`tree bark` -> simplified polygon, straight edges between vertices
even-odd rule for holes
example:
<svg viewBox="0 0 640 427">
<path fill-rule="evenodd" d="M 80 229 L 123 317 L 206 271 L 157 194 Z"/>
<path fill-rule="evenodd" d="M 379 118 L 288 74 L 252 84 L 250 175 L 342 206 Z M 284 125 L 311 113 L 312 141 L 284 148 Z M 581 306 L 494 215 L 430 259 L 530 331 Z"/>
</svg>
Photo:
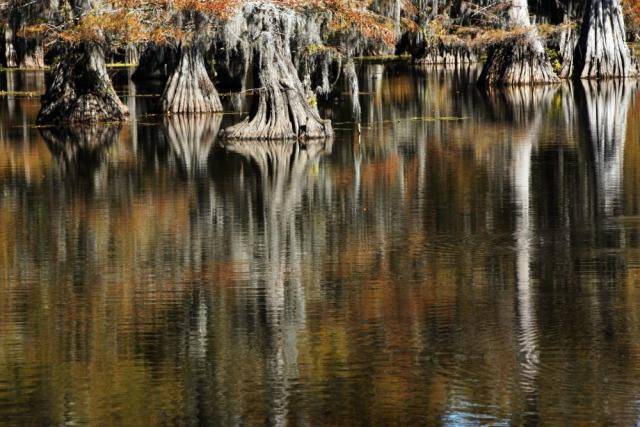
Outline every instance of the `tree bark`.
<svg viewBox="0 0 640 427">
<path fill-rule="evenodd" d="M 332 136 L 333 132 L 330 121 L 321 119 L 315 104 L 315 98 L 309 99 L 292 60 L 286 33 L 282 34 L 281 28 L 286 27 L 286 22 L 291 16 L 284 16 L 285 12 L 272 4 L 258 3 L 245 6 L 242 13 L 247 21 L 248 34 L 247 39 L 252 41 L 252 49 L 254 81 L 258 86 L 255 90 L 254 104 L 248 117 L 243 121 L 224 130 L 221 136 L 230 139 L 263 139 L 261 140 L 323 138 Z"/>
<path fill-rule="evenodd" d="M 77 46 L 69 49 L 68 53 L 59 61 L 47 82 L 46 92 L 41 100 L 41 109 L 37 119 L 38 123 L 74 122 L 122 121 L 128 117 L 128 110 L 118 97 L 109 78 L 104 59 L 104 53 L 100 47 L 86 43 Z"/>
<path fill-rule="evenodd" d="M 638 68 L 627 44 L 622 8 L 619 0 L 588 0 L 586 4 L 579 38 L 574 55 L 574 66 L 573 77 L 578 78 L 602 78 L 634 76 L 638 74 Z"/>
<path fill-rule="evenodd" d="M 166 113 L 206 113 L 223 111 L 222 105 L 217 91 L 210 79 L 205 67 L 203 55 L 197 46 L 181 46 L 180 51 L 180 60 L 168 79 L 160 101 L 162 111 Z"/>
<path fill-rule="evenodd" d="M 510 85 L 554 83 L 559 81 L 546 55 L 544 48 L 537 32 L 530 22 L 527 0 L 513 0 L 509 12 L 509 26 L 511 30 L 524 29 L 523 34 L 510 37 L 491 48 L 479 79 L 479 85 Z"/>
<path fill-rule="evenodd" d="M 559 52 L 562 59 L 562 66 L 559 74 L 561 78 L 568 78 L 572 76 L 574 67 L 574 53 L 578 38 L 578 34 L 575 28 L 571 27 L 563 30 L 560 36 L 559 47 Z"/>
</svg>

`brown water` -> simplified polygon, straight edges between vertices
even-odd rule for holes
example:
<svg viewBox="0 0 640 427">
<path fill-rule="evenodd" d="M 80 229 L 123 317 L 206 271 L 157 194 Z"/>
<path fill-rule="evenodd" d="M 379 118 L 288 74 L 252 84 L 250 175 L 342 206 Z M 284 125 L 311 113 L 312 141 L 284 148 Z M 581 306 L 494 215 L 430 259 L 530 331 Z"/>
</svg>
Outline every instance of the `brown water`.
<svg viewBox="0 0 640 427">
<path fill-rule="evenodd" d="M 635 82 L 522 89 L 484 94 L 472 85 L 477 69 L 414 69 L 401 65 L 371 65 L 361 68 L 364 130 L 359 138 L 348 121 L 349 100 L 322 110 L 338 131 L 333 142 L 220 144 L 216 130 L 239 116 L 163 119 L 146 113 L 156 99 L 157 86 L 135 87 L 121 70 L 115 79 L 136 120 L 122 126 L 83 130 L 34 129 L 39 100 L 22 97 L 0 97 L 0 420 L 7 424 L 323 424 L 413 423 L 444 424 L 602 423 L 635 424 L 640 417 L 640 101 Z M 0 89 L 43 91 L 44 76 L 37 73 L 0 73 Z"/>
</svg>

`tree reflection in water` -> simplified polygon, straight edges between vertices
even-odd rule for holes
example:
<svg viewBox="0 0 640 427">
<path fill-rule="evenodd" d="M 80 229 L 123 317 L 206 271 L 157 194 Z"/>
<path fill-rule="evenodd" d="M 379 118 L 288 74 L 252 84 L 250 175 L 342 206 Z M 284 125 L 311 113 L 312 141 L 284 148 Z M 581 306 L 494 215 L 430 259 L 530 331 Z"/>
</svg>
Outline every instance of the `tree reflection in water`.
<svg viewBox="0 0 640 427">
<path fill-rule="evenodd" d="M 638 94 L 625 95 L 620 86 L 611 93 L 604 84 L 594 93 L 569 84 L 556 88 L 515 88 L 486 95 L 475 88 L 473 71 L 443 67 L 425 70 L 389 63 L 362 68 L 362 134 L 354 137 L 349 126 L 338 126 L 335 142 L 238 142 L 222 146 L 215 136 L 217 123 L 193 117 L 157 119 L 144 115 L 146 97 L 138 97 L 135 127 L 60 131 L 30 127 L 37 112 L 37 99 L 0 100 L 0 417 L 16 424 L 31 420 L 38 424 L 90 423 L 175 424 L 215 420 L 222 424 L 340 424 L 356 420 L 373 424 L 505 424 L 595 422 L 631 424 L 640 414 L 632 397 L 640 393 L 639 232 L 640 133 L 630 124 L 638 115 Z M 594 125 L 585 131 L 582 118 L 594 117 Z M 606 130 L 609 122 L 620 123 L 616 130 Z M 601 121 L 604 105 L 611 120 Z"/>
<path fill-rule="evenodd" d="M 192 176 L 198 172 L 202 172 L 206 166 L 209 155 L 217 136 L 222 118 L 221 114 L 179 114 L 165 117 L 163 121 L 163 129 L 165 137 L 169 144 L 178 164 L 187 175 Z"/>
<path fill-rule="evenodd" d="M 297 338 L 304 326 L 306 314 L 305 299 L 301 273 L 304 250 L 300 243 L 295 221 L 304 191 L 305 175 L 309 174 L 321 156 L 331 152 L 331 140 L 325 141 L 296 142 L 282 141 L 239 141 L 225 145 L 225 150 L 242 155 L 256 167 L 261 184 L 264 229 L 259 235 L 256 245 L 262 249 L 259 258 L 266 269 L 252 278 L 265 289 L 268 327 L 272 331 L 268 364 L 268 378 L 271 400 L 270 420 L 275 425 L 284 425 L 289 415 L 288 404 L 293 380 L 298 377 L 297 366 L 299 344 Z"/>
<path fill-rule="evenodd" d="M 102 125 L 88 126 L 65 126 L 41 128 L 40 132 L 52 153 L 56 158 L 62 174 L 81 177 L 91 177 L 102 165 L 106 157 L 106 150 L 118 141 L 120 130 L 120 125 Z"/>
<path fill-rule="evenodd" d="M 531 165 L 532 149 L 541 136 L 541 125 L 557 90 L 555 87 L 540 86 L 538 87 L 517 87 L 504 89 L 499 92 L 501 102 L 508 111 L 513 123 L 509 131 L 508 141 L 510 146 L 509 174 L 513 191 L 513 200 L 515 211 L 516 269 L 519 357 L 522 368 L 522 377 L 521 386 L 529 395 L 530 410 L 536 410 L 538 389 L 536 383 L 540 361 L 539 346 L 539 331 L 536 313 L 536 284 L 532 281 L 530 269 L 535 236 L 531 214 Z"/>
<path fill-rule="evenodd" d="M 638 83 L 634 80 L 624 80 L 603 81 L 589 80 L 581 81 L 577 84 L 581 102 L 583 122 L 586 126 L 591 152 L 597 189 L 596 190 L 599 209 L 606 215 L 612 215 L 616 206 L 620 201 L 627 123 L 630 104 L 636 93 Z"/>
</svg>

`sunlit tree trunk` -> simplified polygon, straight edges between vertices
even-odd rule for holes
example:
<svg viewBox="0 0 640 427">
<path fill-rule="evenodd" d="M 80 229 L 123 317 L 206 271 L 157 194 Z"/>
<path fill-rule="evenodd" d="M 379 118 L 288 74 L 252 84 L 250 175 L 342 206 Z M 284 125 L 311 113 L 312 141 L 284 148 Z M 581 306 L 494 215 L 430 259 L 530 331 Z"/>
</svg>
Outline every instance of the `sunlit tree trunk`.
<svg viewBox="0 0 640 427">
<path fill-rule="evenodd" d="M 358 123 L 361 121 L 361 107 L 359 99 L 359 86 L 358 77 L 355 69 L 355 65 L 353 59 L 349 58 L 344 64 L 343 71 L 348 90 L 351 98 L 352 110 L 352 116 L 354 121 Z"/>
<path fill-rule="evenodd" d="M 160 101 L 162 111 L 168 113 L 206 113 L 222 111 L 222 105 L 217 91 L 210 79 L 206 69 L 201 49 L 197 46 L 180 46 L 179 51 L 179 62 L 169 77 Z"/>
<path fill-rule="evenodd" d="M 287 26 L 291 17 L 289 12 L 284 12 L 274 5 L 263 3 L 246 5 L 242 12 L 246 20 L 250 40 L 252 40 L 252 63 L 255 88 L 254 104 L 247 119 L 224 130 L 221 135 L 229 139 L 296 139 L 325 138 L 333 135 L 330 121 L 321 119 L 314 99 L 305 90 L 291 58 L 288 35 L 283 33 L 282 28 Z"/>
<path fill-rule="evenodd" d="M 125 63 L 132 65 L 138 65 L 139 61 L 139 53 L 138 48 L 135 44 L 131 43 L 126 46 L 125 51 Z"/>
<path fill-rule="evenodd" d="M 4 29 L 4 60 L 6 67 L 17 67 L 17 56 L 14 43 L 14 36 L 13 31 L 9 25 L 5 22 Z"/>
<path fill-rule="evenodd" d="M 635 61 L 626 42 L 626 35 L 621 4 L 619 0 L 587 0 L 584 13 L 579 39 L 575 51 L 573 76 L 579 78 L 601 78 L 634 76 L 638 74 L 638 69 Z"/>
<path fill-rule="evenodd" d="M 485 85 L 509 85 L 552 83 L 560 81 L 554 72 L 546 54 L 542 43 L 535 27 L 531 25 L 527 0 L 512 0 L 508 16 L 509 22 L 509 29 L 513 31 L 523 31 L 522 35 L 515 35 L 493 47 L 490 51 L 479 79 L 479 83 Z"/>
</svg>

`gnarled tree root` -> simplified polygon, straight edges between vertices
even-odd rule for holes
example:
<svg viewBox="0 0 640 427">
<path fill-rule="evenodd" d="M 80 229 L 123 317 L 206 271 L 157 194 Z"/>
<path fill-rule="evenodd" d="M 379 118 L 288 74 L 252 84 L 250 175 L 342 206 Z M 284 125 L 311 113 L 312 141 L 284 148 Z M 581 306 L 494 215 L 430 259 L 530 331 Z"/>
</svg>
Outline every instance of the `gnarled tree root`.
<svg viewBox="0 0 640 427">
<path fill-rule="evenodd" d="M 51 77 L 48 81 L 46 92 L 41 100 L 42 106 L 37 119 L 37 123 L 76 122 L 121 121 L 126 119 L 128 115 L 128 109 L 117 96 L 108 75 L 102 49 L 94 45 L 82 44 L 69 50 L 65 56 L 56 66 Z"/>
</svg>

